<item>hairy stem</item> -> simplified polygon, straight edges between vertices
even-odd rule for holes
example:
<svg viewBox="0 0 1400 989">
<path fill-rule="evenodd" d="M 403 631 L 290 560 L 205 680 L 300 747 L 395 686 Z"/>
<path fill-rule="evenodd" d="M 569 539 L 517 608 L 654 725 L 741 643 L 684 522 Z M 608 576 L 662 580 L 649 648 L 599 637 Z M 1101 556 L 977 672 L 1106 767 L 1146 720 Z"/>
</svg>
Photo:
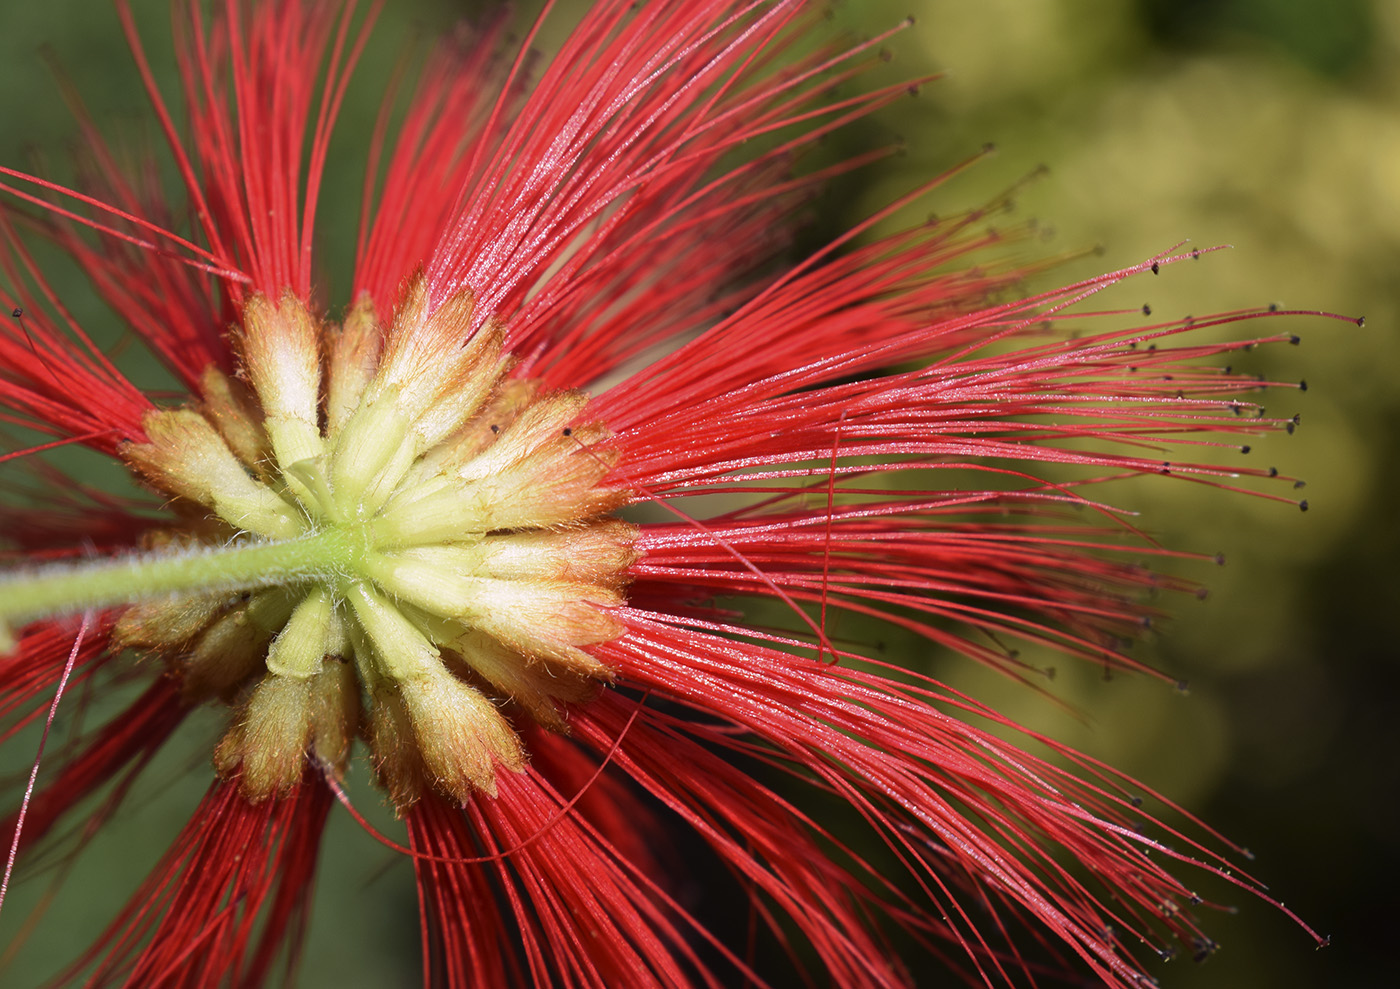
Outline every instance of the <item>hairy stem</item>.
<svg viewBox="0 0 1400 989">
<path fill-rule="evenodd" d="M 290 540 L 237 542 L 222 548 L 126 556 L 75 564 L 62 564 L 0 576 L 0 648 L 9 649 L 8 629 L 19 622 L 189 592 L 234 592 L 341 576 L 350 577 L 361 571 L 369 546 L 365 531 L 359 526 L 335 526 Z"/>
</svg>

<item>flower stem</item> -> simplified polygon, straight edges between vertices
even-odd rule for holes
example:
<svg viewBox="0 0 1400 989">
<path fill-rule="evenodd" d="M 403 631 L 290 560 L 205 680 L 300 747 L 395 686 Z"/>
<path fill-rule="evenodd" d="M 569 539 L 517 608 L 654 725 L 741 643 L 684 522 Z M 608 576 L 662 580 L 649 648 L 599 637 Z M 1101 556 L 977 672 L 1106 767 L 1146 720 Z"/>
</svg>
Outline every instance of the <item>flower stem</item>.
<svg viewBox="0 0 1400 989">
<path fill-rule="evenodd" d="M 337 576 L 350 576 L 361 569 L 369 547 L 364 529 L 358 526 L 334 526 L 293 540 L 239 542 L 223 548 L 127 556 L 78 564 L 64 564 L 0 576 L 0 652 L 13 647 L 7 630 L 16 623 L 176 594 L 195 592 L 235 592 Z"/>
</svg>

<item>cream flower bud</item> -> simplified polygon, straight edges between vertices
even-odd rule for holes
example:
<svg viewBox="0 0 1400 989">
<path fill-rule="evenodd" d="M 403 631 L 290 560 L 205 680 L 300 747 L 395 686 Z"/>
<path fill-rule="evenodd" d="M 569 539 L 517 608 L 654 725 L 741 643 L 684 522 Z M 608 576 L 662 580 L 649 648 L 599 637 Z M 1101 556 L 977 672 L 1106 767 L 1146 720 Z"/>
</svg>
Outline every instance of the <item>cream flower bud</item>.
<svg viewBox="0 0 1400 989">
<path fill-rule="evenodd" d="M 401 681 L 400 689 L 425 767 L 436 785 L 463 801 L 475 790 L 495 794 L 494 776 L 498 765 L 513 771 L 524 769 L 525 755 L 518 737 L 491 701 L 478 690 L 460 681 L 440 667 L 425 676 Z"/>
<path fill-rule="evenodd" d="M 247 700 L 240 715 L 216 748 L 215 762 L 222 772 L 240 774 L 245 795 L 254 801 L 288 792 L 301 778 L 308 753 L 334 776 L 343 773 L 359 712 L 359 691 L 352 672 L 345 662 L 334 657 L 318 662 L 318 669 L 305 679 L 269 673 L 262 679 Z"/>
<path fill-rule="evenodd" d="M 372 303 L 364 297 L 355 305 L 339 328 L 326 330 L 325 347 L 329 354 L 328 363 L 326 413 L 328 435 L 336 436 L 360 403 L 365 389 L 374 376 L 383 342 L 383 330 L 375 316 Z"/>
<path fill-rule="evenodd" d="M 276 307 L 264 296 L 255 296 L 245 307 L 239 341 L 248 379 L 260 398 L 264 414 L 264 425 L 278 461 L 283 468 L 321 454 L 324 448 L 318 421 L 321 374 L 320 340 L 321 332 L 316 320 L 292 295 L 286 295 Z"/>
<path fill-rule="evenodd" d="M 143 423 L 150 443 L 129 445 L 123 455 L 148 481 L 161 490 L 202 504 L 242 530 L 274 538 L 288 538 L 302 531 L 298 511 L 270 488 L 255 481 L 207 419 L 190 409 L 150 412 Z"/>
</svg>

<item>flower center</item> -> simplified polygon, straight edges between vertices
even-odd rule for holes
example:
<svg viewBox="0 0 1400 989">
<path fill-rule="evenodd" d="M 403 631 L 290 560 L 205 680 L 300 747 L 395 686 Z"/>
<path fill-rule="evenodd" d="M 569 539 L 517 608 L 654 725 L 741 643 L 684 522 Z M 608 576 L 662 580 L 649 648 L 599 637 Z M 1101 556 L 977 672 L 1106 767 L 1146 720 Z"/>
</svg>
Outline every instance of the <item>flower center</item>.
<svg viewBox="0 0 1400 989">
<path fill-rule="evenodd" d="M 212 369 L 205 375 L 201 405 L 153 412 L 144 423 L 149 442 L 127 446 L 123 457 L 148 484 L 172 498 L 188 522 L 153 538 L 153 552 L 142 557 L 8 580 L 4 589 L 42 600 L 42 585 L 106 581 L 111 590 L 69 594 L 68 607 L 0 606 L 0 625 L 10 618 L 130 601 L 116 628 L 117 643 L 158 651 L 181 678 L 190 700 L 222 699 L 239 709 L 214 758 L 252 800 L 287 790 L 299 780 L 308 757 L 339 774 L 357 733 L 368 739 L 379 774 L 401 808 L 430 786 L 460 801 L 476 790 L 493 791 L 497 767 L 520 770 L 526 755 L 508 716 L 562 728 L 558 703 L 585 700 L 610 672 L 582 648 L 615 638 L 622 628 L 611 614 L 634 558 L 632 527 L 603 515 L 626 500 L 628 492 L 602 484 L 617 454 L 603 425 L 579 420 L 588 398 L 580 392 L 545 392 L 536 382 L 509 378 L 499 327 L 490 321 L 469 337 L 472 297 L 462 292 L 430 313 L 420 276 L 387 331 L 364 301 L 338 327 L 321 324 L 293 297 L 249 301 L 236 340 L 246 384 Z"/>
</svg>

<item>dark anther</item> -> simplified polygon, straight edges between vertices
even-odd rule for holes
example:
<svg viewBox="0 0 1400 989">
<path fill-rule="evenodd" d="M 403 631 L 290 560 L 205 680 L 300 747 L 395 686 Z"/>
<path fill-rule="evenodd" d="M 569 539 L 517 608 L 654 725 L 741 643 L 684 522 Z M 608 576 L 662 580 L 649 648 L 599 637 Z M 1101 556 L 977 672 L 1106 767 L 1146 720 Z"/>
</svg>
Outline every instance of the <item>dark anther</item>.
<svg viewBox="0 0 1400 989">
<path fill-rule="evenodd" d="M 1131 805 L 1135 808 L 1140 808 L 1143 804 L 1143 797 L 1135 795 L 1130 798 Z"/>
<path fill-rule="evenodd" d="M 982 153 L 990 155 L 996 153 L 997 149 L 997 145 L 993 142 L 988 142 L 983 145 Z"/>
<path fill-rule="evenodd" d="M 1198 600 L 1203 601 L 1207 600 L 1209 596 L 1209 590 L 1205 587 L 1201 587 L 1196 590 L 1195 595 Z"/>
<path fill-rule="evenodd" d="M 1279 472 L 1276 467 L 1271 466 L 1268 470 L 1268 476 L 1272 478 L 1277 477 Z"/>
<path fill-rule="evenodd" d="M 490 427 L 492 433 L 494 434 L 499 433 L 500 427 L 496 424 L 492 424 Z"/>
<path fill-rule="evenodd" d="M 1160 473 L 1165 475 L 1171 473 L 1171 466 L 1170 462 L 1163 462 L 1162 468 L 1160 469 Z"/>
<path fill-rule="evenodd" d="M 1214 561 L 1217 566 L 1223 566 L 1226 562 L 1226 558 L 1224 552 L 1219 552 L 1214 556 Z"/>
<path fill-rule="evenodd" d="M 1199 260 L 1201 256 L 1201 251 L 1198 249 L 1193 249 L 1191 252 L 1191 257 L 1195 260 Z"/>
<path fill-rule="evenodd" d="M 569 427 L 563 427 L 562 434 L 567 437 L 572 436 L 573 430 Z"/>
<path fill-rule="evenodd" d="M 18 306 L 13 309 L 11 314 L 13 318 L 18 319 L 22 318 L 24 314 L 23 308 Z"/>
<path fill-rule="evenodd" d="M 1189 693 L 1189 681 L 1185 679 L 1181 679 L 1175 684 L 1175 688 L 1179 693 L 1184 694 Z"/>
<path fill-rule="evenodd" d="M 1365 317 L 1363 316 L 1357 318 L 1355 322 L 1358 327 L 1365 327 Z"/>
<path fill-rule="evenodd" d="M 1289 343 L 1295 346 L 1301 344 L 1301 336 L 1294 334 L 1296 335 L 1290 335 L 1289 339 Z"/>
<path fill-rule="evenodd" d="M 1160 270 L 1160 265 L 1158 262 L 1154 262 L 1151 266 L 1151 270 L 1154 275 L 1158 274 Z"/>
<path fill-rule="evenodd" d="M 1247 454 L 1251 452 L 1251 446 L 1247 444 L 1241 446 L 1240 451 L 1243 454 Z"/>
<path fill-rule="evenodd" d="M 1301 489 L 1305 487 L 1307 482 L 1303 480 L 1298 480 L 1294 482 L 1293 488 L 1296 490 Z"/>
<path fill-rule="evenodd" d="M 1149 316 L 1153 313 L 1149 304 L 1144 304 L 1142 307 L 1142 312 L 1144 316 Z"/>
<path fill-rule="evenodd" d="M 1223 373 L 1227 375 L 1232 374 L 1233 369 L 1232 365 L 1226 365 L 1223 369 Z"/>
<path fill-rule="evenodd" d="M 1299 383 L 1299 387 L 1300 391 L 1308 391 L 1308 385 L 1306 379 L 1302 379 Z"/>
<path fill-rule="evenodd" d="M 1299 502 L 1299 507 L 1301 511 L 1306 512 L 1309 508 L 1308 500 L 1304 499 Z"/>
<path fill-rule="evenodd" d="M 1270 303 L 1267 308 L 1268 312 L 1275 313 L 1279 312 L 1280 308 L 1279 303 Z"/>
</svg>

